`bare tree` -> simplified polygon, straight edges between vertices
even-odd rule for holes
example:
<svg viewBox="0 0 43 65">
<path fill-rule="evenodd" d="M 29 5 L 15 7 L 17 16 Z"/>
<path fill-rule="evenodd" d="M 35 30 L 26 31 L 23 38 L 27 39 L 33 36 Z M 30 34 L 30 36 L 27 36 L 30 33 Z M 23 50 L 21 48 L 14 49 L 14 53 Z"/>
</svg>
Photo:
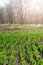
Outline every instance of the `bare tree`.
<svg viewBox="0 0 43 65">
<path fill-rule="evenodd" d="M 19 10 L 18 10 L 19 22 L 21 24 L 23 24 L 23 18 L 22 7 L 22 0 L 19 0 Z"/>
<path fill-rule="evenodd" d="M 4 19 L 3 15 L 4 11 L 3 13 L 3 8 L 1 8 L 0 11 L 0 23 L 3 24 L 4 23 Z"/>
</svg>

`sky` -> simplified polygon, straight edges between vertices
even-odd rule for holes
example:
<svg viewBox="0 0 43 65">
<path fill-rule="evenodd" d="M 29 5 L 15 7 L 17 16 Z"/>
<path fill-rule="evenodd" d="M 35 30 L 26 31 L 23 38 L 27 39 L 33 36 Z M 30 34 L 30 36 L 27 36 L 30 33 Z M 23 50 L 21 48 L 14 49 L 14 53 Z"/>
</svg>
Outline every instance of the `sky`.
<svg viewBox="0 0 43 65">
<path fill-rule="evenodd" d="M 0 0 L 0 7 L 4 7 L 11 2 L 9 1 L 11 0 Z"/>
<path fill-rule="evenodd" d="M 41 12 L 42 9 L 43 11 L 43 0 L 31 0 L 30 6 L 30 10 L 33 11 Z"/>
<path fill-rule="evenodd" d="M 32 11 L 35 12 L 33 11 L 41 12 L 42 9 L 43 11 L 43 0 L 26 0 L 27 10 L 30 9 L 30 11 Z M 9 1 L 11 0 L 0 0 L 0 7 L 4 7 L 11 2 Z M 30 5 L 29 3 L 30 1 Z M 25 0 L 24 1 L 25 3 Z"/>
</svg>

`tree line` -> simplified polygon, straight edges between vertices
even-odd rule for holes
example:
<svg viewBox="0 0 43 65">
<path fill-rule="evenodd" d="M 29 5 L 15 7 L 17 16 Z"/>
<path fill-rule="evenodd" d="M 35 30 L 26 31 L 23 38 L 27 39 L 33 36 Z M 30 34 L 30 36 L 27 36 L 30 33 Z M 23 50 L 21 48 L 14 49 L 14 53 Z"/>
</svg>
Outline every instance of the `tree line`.
<svg viewBox="0 0 43 65">
<path fill-rule="evenodd" d="M 43 11 L 41 9 L 41 13 L 37 13 L 37 14 L 33 12 L 32 13 L 29 9 L 31 1 L 25 0 L 10 0 L 10 3 L 3 8 L 4 7 L 0 7 L 0 22 L 1 24 L 5 23 L 10 24 L 16 24 L 14 23 L 21 24 L 27 23 L 31 24 L 29 23 L 33 24 L 36 23 L 34 24 L 41 23 L 39 24 L 43 23 Z M 28 4 L 27 6 L 27 2 L 29 2 Z"/>
</svg>

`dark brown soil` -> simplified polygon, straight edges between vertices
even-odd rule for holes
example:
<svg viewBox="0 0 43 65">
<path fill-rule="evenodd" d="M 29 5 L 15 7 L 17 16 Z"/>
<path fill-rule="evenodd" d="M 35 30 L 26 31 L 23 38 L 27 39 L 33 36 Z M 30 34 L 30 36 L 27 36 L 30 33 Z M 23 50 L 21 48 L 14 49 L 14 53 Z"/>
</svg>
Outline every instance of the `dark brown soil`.
<svg viewBox="0 0 43 65">
<path fill-rule="evenodd" d="M 43 51 L 39 51 L 39 54 L 42 59 L 43 57 Z"/>
<path fill-rule="evenodd" d="M 20 65 L 20 61 L 19 52 L 19 45 L 18 45 L 16 53 L 16 56 L 14 61 L 14 65 Z"/>
<path fill-rule="evenodd" d="M 20 60 L 19 57 L 19 52 L 17 51 L 16 57 L 14 63 L 14 65 L 20 65 L 20 61 L 18 60 Z"/>
</svg>

